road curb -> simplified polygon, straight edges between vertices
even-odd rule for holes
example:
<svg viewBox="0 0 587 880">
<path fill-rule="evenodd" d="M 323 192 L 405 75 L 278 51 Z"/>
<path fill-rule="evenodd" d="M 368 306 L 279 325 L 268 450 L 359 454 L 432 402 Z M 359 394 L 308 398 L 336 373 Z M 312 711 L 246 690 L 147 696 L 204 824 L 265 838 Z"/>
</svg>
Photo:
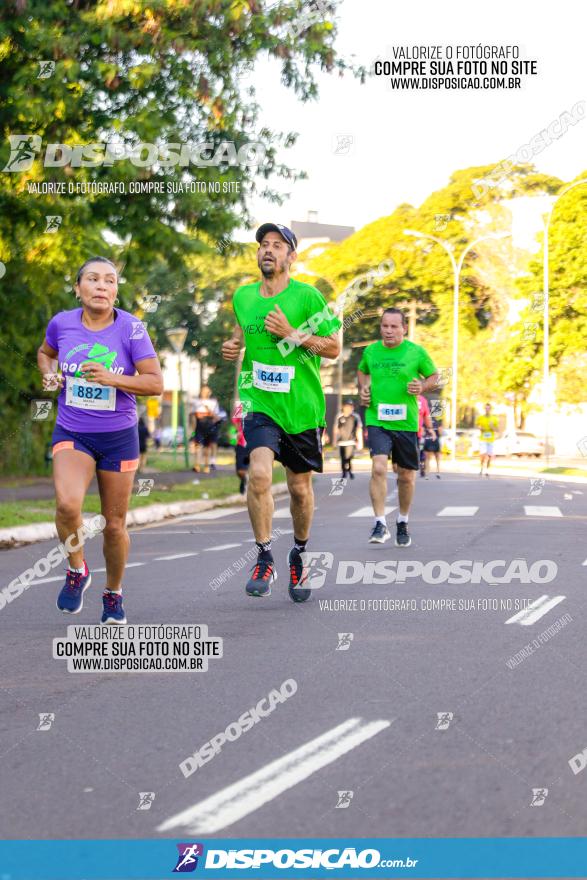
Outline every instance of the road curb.
<svg viewBox="0 0 587 880">
<path fill-rule="evenodd" d="M 245 505 L 246 500 L 241 494 L 235 493 L 219 499 L 176 502 L 167 504 L 159 503 L 139 508 L 128 512 L 126 522 L 127 526 L 142 525 L 159 522 L 169 518 L 201 512 L 219 507 L 237 504 Z M 0 529 L 0 549 L 6 549 L 56 538 L 58 534 L 54 522 L 42 522 L 33 524 Z M 279 483 L 271 486 L 272 495 L 281 495 L 287 493 L 287 484 Z M 92 513 L 91 518 L 96 515 Z"/>
</svg>

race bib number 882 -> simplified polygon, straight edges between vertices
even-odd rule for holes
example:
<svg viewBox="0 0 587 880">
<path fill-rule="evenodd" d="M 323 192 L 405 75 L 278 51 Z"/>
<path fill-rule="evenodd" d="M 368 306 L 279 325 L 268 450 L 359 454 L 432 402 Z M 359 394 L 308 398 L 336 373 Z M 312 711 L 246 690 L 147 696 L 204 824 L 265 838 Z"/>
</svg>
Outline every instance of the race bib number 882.
<svg viewBox="0 0 587 880">
<path fill-rule="evenodd" d="M 66 405 L 84 409 L 95 410 L 106 410 L 111 411 L 115 410 L 116 402 L 116 389 L 112 387 L 89 382 L 81 378 L 68 376 L 66 380 L 67 382 L 66 393 Z"/>
</svg>

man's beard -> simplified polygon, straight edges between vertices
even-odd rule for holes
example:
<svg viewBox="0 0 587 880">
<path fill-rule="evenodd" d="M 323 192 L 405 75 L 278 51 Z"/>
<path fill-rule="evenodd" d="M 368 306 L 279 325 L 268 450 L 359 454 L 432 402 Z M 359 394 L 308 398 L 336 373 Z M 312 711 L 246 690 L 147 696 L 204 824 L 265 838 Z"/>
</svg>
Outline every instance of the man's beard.
<svg viewBox="0 0 587 880">
<path fill-rule="evenodd" d="M 262 275 L 266 278 L 270 278 L 277 274 L 283 272 L 285 268 L 286 263 L 278 264 L 277 261 L 265 263 L 262 261 L 258 264 Z"/>
</svg>

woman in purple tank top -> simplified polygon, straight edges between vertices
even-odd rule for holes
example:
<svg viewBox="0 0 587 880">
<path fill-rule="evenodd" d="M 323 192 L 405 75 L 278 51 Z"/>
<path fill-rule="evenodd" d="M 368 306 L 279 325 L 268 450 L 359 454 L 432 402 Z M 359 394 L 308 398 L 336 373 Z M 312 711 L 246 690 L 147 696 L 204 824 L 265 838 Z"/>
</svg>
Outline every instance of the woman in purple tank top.
<svg viewBox="0 0 587 880">
<path fill-rule="evenodd" d="M 88 486 L 96 474 L 100 494 L 103 529 L 103 549 L 106 565 L 106 581 L 101 623 L 125 624 L 126 620 L 122 599 L 122 583 L 130 542 L 126 526 L 126 516 L 139 454 L 136 402 L 135 395 L 160 395 L 164 389 L 159 361 L 144 325 L 131 314 L 115 307 L 118 285 L 118 275 L 115 265 L 105 257 L 94 257 L 84 262 L 77 275 L 75 291 L 80 307 L 59 313 L 50 320 L 37 358 L 45 390 L 59 390 L 56 423 L 52 439 L 57 531 L 68 552 L 68 567 L 65 583 L 58 596 L 57 607 L 65 613 L 75 614 L 82 610 L 84 592 L 91 584 L 91 574 L 83 555 L 82 508 Z"/>
</svg>

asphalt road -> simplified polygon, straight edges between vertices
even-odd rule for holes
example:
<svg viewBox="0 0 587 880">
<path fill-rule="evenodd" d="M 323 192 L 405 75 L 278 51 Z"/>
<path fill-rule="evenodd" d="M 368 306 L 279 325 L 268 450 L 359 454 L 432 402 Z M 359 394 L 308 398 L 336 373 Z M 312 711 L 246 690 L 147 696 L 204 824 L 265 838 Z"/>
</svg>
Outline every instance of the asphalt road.
<svg viewBox="0 0 587 880">
<path fill-rule="evenodd" d="M 0 784 L 7 805 L 0 824 L 2 838 L 304 837 L 569 836 L 585 834 L 587 773 L 573 773 L 568 761 L 587 746 L 585 611 L 587 484 L 548 482 L 533 496 L 529 478 L 451 475 L 419 481 L 411 521 L 412 547 L 369 545 L 368 477 L 363 472 L 338 495 L 331 495 L 331 475 L 315 477 L 316 513 L 310 550 L 333 554 L 319 559 L 327 577 L 308 603 L 296 606 L 287 596 L 286 558 L 292 538 L 286 499 L 277 499 L 275 527 L 283 531 L 273 546 L 280 574 L 269 599 L 250 599 L 244 593 L 247 566 L 238 562 L 253 547 L 246 512 L 238 508 L 208 512 L 132 531 L 131 557 L 125 587 L 128 624 L 207 624 L 210 635 L 223 639 L 223 657 L 210 659 L 206 672 L 177 671 L 69 673 L 64 659 L 52 659 L 52 639 L 66 634 L 66 626 L 98 624 L 104 573 L 96 571 L 81 614 L 66 618 L 55 607 L 60 567 L 1 609 Z M 336 583 L 342 572 L 359 571 L 361 562 L 410 561 L 507 560 L 551 560 L 558 573 L 550 583 L 425 583 L 421 577 L 407 577 L 404 583 Z M 289 679 L 291 695 L 239 736 L 235 726 L 219 752 L 186 779 L 179 765 Z M 0 553 L 0 580 L 2 587 L 48 552 L 54 541 Z M 91 570 L 102 567 L 99 537 L 86 546 Z M 427 607 L 427 600 L 454 600 L 454 607 Z M 415 600 L 416 610 L 394 605 L 384 600 Z M 538 601 L 527 613 L 517 616 L 516 606 Z M 337 611 L 335 600 L 357 601 Z M 390 476 L 390 509 L 396 498 Z M 426 569 L 438 578 L 441 567 Z"/>
</svg>

